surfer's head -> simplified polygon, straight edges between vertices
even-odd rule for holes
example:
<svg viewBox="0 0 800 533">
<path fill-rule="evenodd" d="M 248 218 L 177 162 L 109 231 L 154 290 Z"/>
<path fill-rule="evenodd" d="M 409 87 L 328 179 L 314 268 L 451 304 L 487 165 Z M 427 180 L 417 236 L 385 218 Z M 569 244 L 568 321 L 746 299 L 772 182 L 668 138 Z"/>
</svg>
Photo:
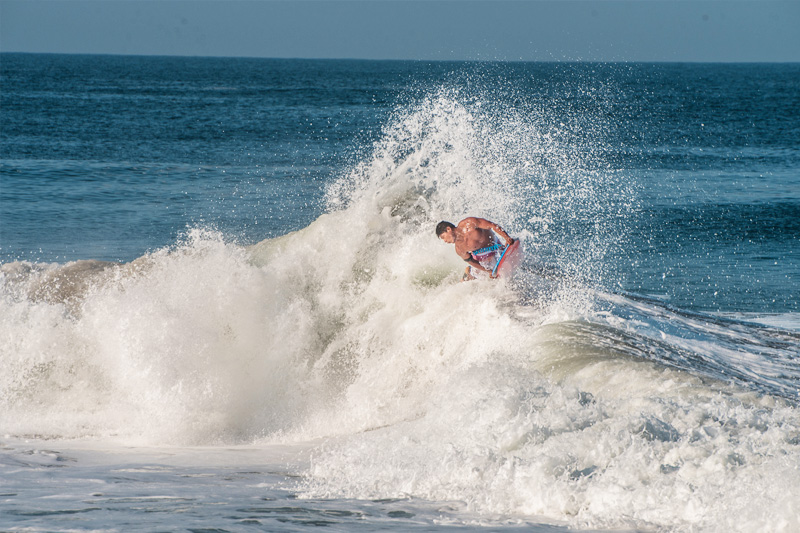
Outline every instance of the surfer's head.
<svg viewBox="0 0 800 533">
<path fill-rule="evenodd" d="M 436 235 L 440 238 L 446 242 L 451 243 L 455 241 L 453 230 L 455 230 L 456 226 L 448 221 L 442 221 L 437 224 L 436 229 Z"/>
</svg>

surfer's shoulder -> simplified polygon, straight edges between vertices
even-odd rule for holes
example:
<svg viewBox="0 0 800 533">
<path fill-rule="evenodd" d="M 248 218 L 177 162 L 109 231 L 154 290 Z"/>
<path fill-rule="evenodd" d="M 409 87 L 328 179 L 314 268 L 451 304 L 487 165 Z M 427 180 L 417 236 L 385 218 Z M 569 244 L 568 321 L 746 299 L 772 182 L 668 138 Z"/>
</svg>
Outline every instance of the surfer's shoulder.
<svg viewBox="0 0 800 533">
<path fill-rule="evenodd" d="M 479 219 L 475 217 L 467 217 L 459 222 L 458 228 L 464 230 L 469 230 L 473 229 L 477 227 L 479 223 Z"/>
</svg>

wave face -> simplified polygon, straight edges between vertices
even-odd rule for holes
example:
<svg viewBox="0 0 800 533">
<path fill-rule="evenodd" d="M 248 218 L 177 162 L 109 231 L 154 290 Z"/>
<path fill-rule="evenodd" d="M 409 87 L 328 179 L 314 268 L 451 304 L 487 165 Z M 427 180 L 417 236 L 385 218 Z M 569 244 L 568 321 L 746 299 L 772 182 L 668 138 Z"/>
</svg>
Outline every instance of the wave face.
<svg viewBox="0 0 800 533">
<path fill-rule="evenodd" d="M 470 510 L 493 516 L 543 516 L 579 527 L 658 527 L 788 531 L 800 527 L 796 488 L 800 486 L 800 415 L 797 410 L 799 336 L 794 330 L 672 309 L 658 301 L 603 290 L 614 283 L 605 256 L 626 239 L 624 219 L 634 203 L 636 186 L 600 158 L 602 132 L 586 129 L 603 122 L 586 109 L 530 108 L 524 115 L 491 106 L 492 99 L 445 89 L 396 112 L 367 154 L 327 190 L 328 210 L 304 229 L 247 247 L 228 241 L 222 234 L 198 228 L 187 232 L 182 241 L 124 264 L 82 260 L 64 265 L 18 262 L 2 265 L 3 298 L 0 302 L 0 427 L 7 436 L 113 439 L 132 444 L 294 443 L 327 438 L 306 474 L 305 497 L 385 498 L 412 497 L 463 502 Z M 458 283 L 463 264 L 433 233 L 434 223 L 476 214 L 495 220 L 524 241 L 527 259 L 513 283 Z"/>
</svg>

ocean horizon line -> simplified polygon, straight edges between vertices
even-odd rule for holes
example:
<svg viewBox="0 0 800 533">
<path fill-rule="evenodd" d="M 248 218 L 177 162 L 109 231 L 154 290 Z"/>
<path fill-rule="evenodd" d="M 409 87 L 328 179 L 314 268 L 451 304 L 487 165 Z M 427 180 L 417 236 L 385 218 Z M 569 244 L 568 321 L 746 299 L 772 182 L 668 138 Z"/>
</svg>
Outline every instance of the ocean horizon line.
<svg viewBox="0 0 800 533">
<path fill-rule="evenodd" d="M 0 51 L 0 56 L 22 55 L 37 56 L 77 56 L 100 57 L 120 57 L 186 59 L 244 59 L 249 60 L 331 62 L 414 63 L 444 64 L 448 63 L 469 64 L 475 63 L 496 64 L 615 64 L 631 64 L 652 65 L 656 64 L 671 65 L 685 64 L 698 65 L 800 65 L 800 61 L 710 61 L 688 60 L 622 60 L 572 59 L 483 59 L 431 59 L 409 58 L 369 58 L 347 57 L 296 57 L 208 55 L 123 53 L 71 52 L 40 52 L 18 51 Z"/>
</svg>

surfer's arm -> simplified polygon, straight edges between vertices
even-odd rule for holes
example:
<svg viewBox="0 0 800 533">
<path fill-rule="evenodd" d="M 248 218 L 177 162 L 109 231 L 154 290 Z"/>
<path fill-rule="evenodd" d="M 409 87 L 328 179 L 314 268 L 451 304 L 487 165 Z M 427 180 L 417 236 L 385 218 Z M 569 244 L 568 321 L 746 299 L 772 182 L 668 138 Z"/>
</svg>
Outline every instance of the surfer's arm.
<svg viewBox="0 0 800 533">
<path fill-rule="evenodd" d="M 473 258 L 471 254 L 467 253 L 467 257 L 462 257 L 470 266 L 476 269 L 480 270 L 484 272 L 491 273 L 491 270 L 486 268 Z"/>
<path fill-rule="evenodd" d="M 507 246 L 513 243 L 514 239 L 509 236 L 505 230 L 498 225 L 488 220 L 480 218 L 473 218 L 474 223 L 477 228 L 483 229 L 490 230 L 501 237 L 505 242 Z"/>
<path fill-rule="evenodd" d="M 478 261 L 474 259 L 473 255 L 469 252 L 462 249 L 459 243 L 456 243 L 456 247 L 455 251 L 462 259 L 472 267 L 479 270 L 486 272 L 492 272 L 481 265 Z"/>
</svg>

